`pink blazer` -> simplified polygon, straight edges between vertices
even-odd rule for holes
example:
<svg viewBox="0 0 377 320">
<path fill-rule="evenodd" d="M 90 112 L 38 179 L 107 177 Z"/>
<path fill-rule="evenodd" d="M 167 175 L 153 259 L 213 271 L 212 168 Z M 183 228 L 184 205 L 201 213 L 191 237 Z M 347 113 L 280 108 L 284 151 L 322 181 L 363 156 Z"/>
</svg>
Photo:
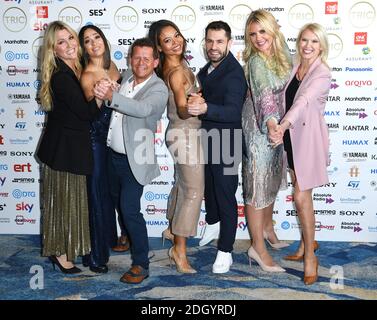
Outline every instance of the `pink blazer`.
<svg viewBox="0 0 377 320">
<path fill-rule="evenodd" d="M 328 128 L 323 115 L 331 81 L 331 74 L 329 69 L 317 58 L 313 63 L 307 73 L 300 85 L 290 109 L 285 115 L 282 120 L 288 120 L 291 124 L 290 131 L 295 172 L 298 185 L 301 191 L 307 190 L 328 183 L 327 167 L 329 164 L 329 143 Z M 297 72 L 299 65 L 294 65 L 290 79 L 285 87 L 284 96 L 284 111 L 285 109 L 285 92 L 288 85 Z"/>
</svg>

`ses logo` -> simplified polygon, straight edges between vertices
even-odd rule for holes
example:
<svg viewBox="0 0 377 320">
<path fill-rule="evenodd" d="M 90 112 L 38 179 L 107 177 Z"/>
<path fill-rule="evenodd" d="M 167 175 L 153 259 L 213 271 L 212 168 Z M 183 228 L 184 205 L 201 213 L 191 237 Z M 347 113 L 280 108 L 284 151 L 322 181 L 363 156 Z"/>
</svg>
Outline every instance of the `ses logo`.
<svg viewBox="0 0 377 320">
<path fill-rule="evenodd" d="M 102 8 L 104 9 L 90 9 L 89 12 L 89 16 L 103 16 L 104 12 L 106 12 L 106 8 Z"/>
</svg>

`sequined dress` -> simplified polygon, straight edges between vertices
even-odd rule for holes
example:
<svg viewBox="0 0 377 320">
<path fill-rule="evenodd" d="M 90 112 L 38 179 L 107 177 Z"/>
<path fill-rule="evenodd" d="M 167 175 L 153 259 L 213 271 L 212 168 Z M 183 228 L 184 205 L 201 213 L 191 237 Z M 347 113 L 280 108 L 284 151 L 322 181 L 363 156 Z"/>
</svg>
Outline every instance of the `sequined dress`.
<svg viewBox="0 0 377 320">
<path fill-rule="evenodd" d="M 286 187 L 286 175 L 285 166 L 283 166 L 283 145 L 273 148 L 270 146 L 268 138 L 267 121 L 274 116 L 279 122 L 284 114 L 283 101 L 283 90 L 288 78 L 289 74 L 283 79 L 279 78 L 273 71 L 268 68 L 263 58 L 256 54 L 250 58 L 248 67 L 249 73 L 247 77 L 252 95 L 248 95 L 243 108 L 242 119 L 242 125 L 245 143 L 242 172 L 243 182 L 243 195 L 245 203 L 259 209 L 267 207 L 275 201 L 279 189 Z"/>
<path fill-rule="evenodd" d="M 178 114 L 173 92 L 168 82 L 169 96 L 167 109 L 168 113 L 169 123 L 166 134 L 166 144 L 175 162 L 174 169 L 174 174 L 175 182 L 169 196 L 167 218 L 170 222 L 172 233 L 183 237 L 196 236 L 197 232 L 197 228 L 204 191 L 204 163 L 202 159 L 201 143 L 198 134 L 201 127 L 201 121 L 196 117 L 192 117 L 184 120 L 180 118 Z M 190 84 L 191 82 L 189 75 L 190 71 L 187 67 L 179 66 Z M 196 88 L 193 83 L 186 91 L 187 96 L 192 92 L 196 92 Z M 175 67 L 171 72 L 177 70 Z"/>
</svg>

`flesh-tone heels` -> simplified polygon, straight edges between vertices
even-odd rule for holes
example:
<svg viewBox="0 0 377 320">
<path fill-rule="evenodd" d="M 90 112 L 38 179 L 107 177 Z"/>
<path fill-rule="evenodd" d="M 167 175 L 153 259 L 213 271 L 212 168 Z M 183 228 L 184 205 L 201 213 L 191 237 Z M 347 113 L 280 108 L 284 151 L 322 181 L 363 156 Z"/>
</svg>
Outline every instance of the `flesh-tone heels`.
<svg viewBox="0 0 377 320">
<path fill-rule="evenodd" d="M 276 243 L 272 243 L 268 238 L 268 236 L 267 232 L 263 231 L 263 236 L 264 238 L 270 246 L 274 249 L 278 250 L 282 248 L 288 247 L 290 244 L 280 241 Z"/>
<path fill-rule="evenodd" d="M 250 246 L 247 253 L 248 254 L 250 267 L 251 267 L 251 259 L 255 260 L 264 271 L 271 272 L 285 272 L 286 270 L 278 265 L 277 264 L 273 266 L 269 266 L 265 264 L 264 263 L 257 252 L 256 251 L 252 246 Z"/>
<path fill-rule="evenodd" d="M 283 259 L 285 260 L 292 261 L 302 261 L 304 257 L 304 254 L 300 255 L 299 255 L 295 253 L 295 254 L 285 256 Z M 314 241 L 314 252 L 318 250 L 319 249 L 319 245 L 317 241 Z"/>
<path fill-rule="evenodd" d="M 174 240 L 174 236 L 171 232 L 169 227 L 163 231 L 162 234 L 162 246 L 164 246 L 165 240 L 165 239 L 171 241 L 173 244 Z"/>
<path fill-rule="evenodd" d="M 308 276 L 304 274 L 304 278 L 303 280 L 305 285 L 311 285 L 317 281 L 318 277 L 318 258 L 316 258 L 315 263 L 315 267 L 316 271 L 314 275 Z"/>
<path fill-rule="evenodd" d="M 170 265 L 171 268 L 172 262 L 172 261 L 175 263 L 177 271 L 180 273 L 184 273 L 191 274 L 197 273 L 197 271 L 190 266 L 188 262 L 187 261 L 187 266 L 184 266 L 185 258 L 179 258 L 174 249 L 176 247 L 174 246 L 169 249 L 168 253 Z"/>
</svg>

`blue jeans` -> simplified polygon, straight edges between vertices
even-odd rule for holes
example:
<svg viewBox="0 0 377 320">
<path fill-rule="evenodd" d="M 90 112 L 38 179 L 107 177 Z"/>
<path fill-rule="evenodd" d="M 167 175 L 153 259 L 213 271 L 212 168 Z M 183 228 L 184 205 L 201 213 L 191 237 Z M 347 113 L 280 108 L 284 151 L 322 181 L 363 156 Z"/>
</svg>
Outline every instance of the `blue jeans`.
<svg viewBox="0 0 377 320">
<path fill-rule="evenodd" d="M 149 247 L 147 230 L 145 221 L 140 209 L 140 199 L 143 193 L 143 185 L 139 184 L 135 178 L 132 172 L 129 164 L 127 155 L 117 153 L 111 150 L 109 153 L 109 172 L 110 192 L 116 207 L 120 208 L 120 213 L 129 237 L 131 248 L 132 265 L 139 265 L 146 269 L 149 269 L 149 261 L 148 257 Z"/>
</svg>

